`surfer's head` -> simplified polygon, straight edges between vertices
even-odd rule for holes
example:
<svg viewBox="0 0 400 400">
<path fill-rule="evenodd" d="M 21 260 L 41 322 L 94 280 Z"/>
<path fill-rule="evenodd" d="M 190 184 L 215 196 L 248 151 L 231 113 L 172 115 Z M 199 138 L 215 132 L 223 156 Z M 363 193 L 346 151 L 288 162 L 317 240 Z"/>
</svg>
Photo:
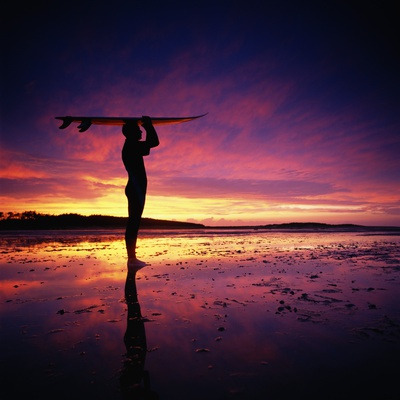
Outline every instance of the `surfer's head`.
<svg viewBox="0 0 400 400">
<path fill-rule="evenodd" d="M 137 123 L 129 121 L 123 125 L 122 130 L 123 135 L 127 138 L 129 138 L 139 140 L 142 138 L 142 132 L 139 127 Z"/>
</svg>

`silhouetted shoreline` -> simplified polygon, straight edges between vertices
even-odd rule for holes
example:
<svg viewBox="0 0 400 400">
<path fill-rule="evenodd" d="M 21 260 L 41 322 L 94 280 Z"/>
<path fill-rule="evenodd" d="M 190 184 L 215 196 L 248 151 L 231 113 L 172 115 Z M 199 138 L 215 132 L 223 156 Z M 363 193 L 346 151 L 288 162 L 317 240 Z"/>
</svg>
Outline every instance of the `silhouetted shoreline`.
<svg viewBox="0 0 400 400">
<path fill-rule="evenodd" d="M 352 224 L 332 224 L 312 222 L 292 222 L 290 223 L 272 224 L 252 226 L 233 226 L 229 227 L 225 226 L 221 227 L 211 227 L 215 229 L 243 229 L 264 230 L 295 231 L 299 230 L 304 231 L 330 231 L 353 232 L 363 232 L 371 231 L 375 232 L 380 231 L 400 233 L 400 227 L 392 226 L 368 226 Z"/>
<path fill-rule="evenodd" d="M 120 217 L 100 215 L 95 215 L 85 216 L 74 213 L 55 215 L 42 214 L 30 211 L 19 214 L 8 213 L 8 217 L 3 216 L 0 220 L 0 230 L 48 230 L 79 229 L 120 229 L 126 227 L 127 217 Z M 207 226 L 202 224 L 187 222 L 163 220 L 147 218 L 142 218 L 141 225 L 141 229 L 207 229 L 230 230 L 244 229 L 259 230 L 286 230 L 291 231 L 300 230 L 305 231 L 310 230 L 314 231 L 318 230 L 323 231 L 347 231 L 352 232 L 357 231 L 366 232 L 371 231 L 375 232 L 380 231 L 400 233 L 400 227 L 392 226 L 367 226 L 352 224 L 332 224 L 312 222 L 296 222 L 276 224 L 238 226 Z"/>
<path fill-rule="evenodd" d="M 3 218 L 0 222 L 0 230 L 22 230 L 77 229 L 87 228 L 94 229 L 98 228 L 101 229 L 105 228 L 112 229 L 125 228 L 128 220 L 128 217 L 120 217 L 97 215 L 84 216 L 79 214 L 72 213 L 68 214 L 54 215 L 41 214 L 33 212 L 26 212 L 21 214 L 13 215 L 9 218 Z M 204 228 L 204 225 L 199 224 L 175 221 L 160 220 L 148 218 L 142 218 L 141 224 L 141 228 L 148 229 L 189 229 Z"/>
</svg>

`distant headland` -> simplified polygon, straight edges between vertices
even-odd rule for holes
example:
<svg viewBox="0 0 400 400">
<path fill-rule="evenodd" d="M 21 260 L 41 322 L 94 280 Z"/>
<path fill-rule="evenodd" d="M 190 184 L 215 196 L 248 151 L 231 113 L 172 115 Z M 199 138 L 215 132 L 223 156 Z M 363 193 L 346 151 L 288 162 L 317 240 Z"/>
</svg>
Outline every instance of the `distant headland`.
<svg viewBox="0 0 400 400">
<path fill-rule="evenodd" d="M 75 229 L 122 229 L 126 227 L 127 217 L 120 217 L 100 215 L 95 215 L 85 216 L 75 213 L 69 213 L 58 215 L 54 215 L 39 213 L 32 211 L 26 211 L 22 213 L 7 212 L 9 213 L 0 212 L 0 230 L 52 230 Z M 367 226 L 351 224 L 331 224 L 312 222 L 296 222 L 276 224 L 240 226 L 207 226 L 198 223 L 142 218 L 141 225 L 141 229 L 224 229 L 222 230 L 237 229 L 268 230 L 325 230 L 348 231 L 377 231 L 382 230 L 400 233 L 400 227 L 386 227 Z"/>
</svg>

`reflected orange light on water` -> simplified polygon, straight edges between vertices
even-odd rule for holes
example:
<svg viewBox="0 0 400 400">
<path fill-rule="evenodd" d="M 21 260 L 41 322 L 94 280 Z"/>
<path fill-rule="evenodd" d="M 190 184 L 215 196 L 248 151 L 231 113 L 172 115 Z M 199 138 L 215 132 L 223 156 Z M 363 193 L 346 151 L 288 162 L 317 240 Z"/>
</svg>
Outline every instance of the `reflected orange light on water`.
<svg viewBox="0 0 400 400">
<path fill-rule="evenodd" d="M 339 372 L 344 364 L 360 362 L 357 346 L 364 346 L 359 339 L 378 330 L 388 337 L 393 334 L 393 324 L 400 312 L 396 295 L 399 288 L 399 236 L 373 236 L 342 232 L 290 232 L 197 230 L 193 231 L 140 231 L 137 254 L 150 265 L 137 271 L 130 290 L 137 295 L 143 319 L 139 319 L 147 343 L 146 368 L 151 374 L 154 388 L 168 398 L 174 391 L 174 377 L 178 377 L 186 392 L 201 391 L 204 385 L 228 392 L 239 385 L 246 387 L 246 393 L 252 395 L 264 390 L 265 379 L 283 384 L 288 377 L 307 375 L 309 369 L 313 378 L 324 371 L 315 371 L 314 365 L 328 365 Z M 80 389 L 90 382 L 96 382 L 95 386 L 104 389 L 105 382 L 115 382 L 120 373 L 122 357 L 127 351 L 124 335 L 131 317 L 125 300 L 126 268 L 126 253 L 122 231 L 101 232 L 23 234 L 0 238 L 1 308 L 9 348 L 24 346 L 27 358 L 51 365 L 56 376 L 72 376 Z M 3 353 L 14 370 L 21 363 L 13 352 L 3 348 Z M 42 379 L 29 369 L 29 381 L 32 386 Z M 85 357 L 78 374 L 74 374 L 78 356 Z M 174 369 L 170 371 L 170 361 L 174 359 Z M 380 348 L 378 355 L 385 354 L 385 348 Z"/>
</svg>

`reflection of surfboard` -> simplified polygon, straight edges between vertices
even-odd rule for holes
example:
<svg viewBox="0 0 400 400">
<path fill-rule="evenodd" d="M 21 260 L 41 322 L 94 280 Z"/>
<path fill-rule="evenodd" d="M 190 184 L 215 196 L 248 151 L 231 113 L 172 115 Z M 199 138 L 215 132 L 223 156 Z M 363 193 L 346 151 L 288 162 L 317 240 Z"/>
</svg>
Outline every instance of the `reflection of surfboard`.
<svg viewBox="0 0 400 400">
<path fill-rule="evenodd" d="M 79 131 L 83 132 L 90 128 L 91 124 L 104 125 L 108 125 L 121 126 L 130 121 L 135 122 L 139 125 L 143 124 L 142 123 L 142 117 L 80 117 L 67 116 L 63 117 L 55 117 L 55 118 L 63 121 L 62 125 L 58 128 L 63 129 L 68 127 L 73 122 L 80 123 L 78 126 Z M 149 117 L 154 125 L 175 124 L 178 123 L 187 122 L 201 117 L 207 114 L 202 115 L 189 117 Z"/>
</svg>

